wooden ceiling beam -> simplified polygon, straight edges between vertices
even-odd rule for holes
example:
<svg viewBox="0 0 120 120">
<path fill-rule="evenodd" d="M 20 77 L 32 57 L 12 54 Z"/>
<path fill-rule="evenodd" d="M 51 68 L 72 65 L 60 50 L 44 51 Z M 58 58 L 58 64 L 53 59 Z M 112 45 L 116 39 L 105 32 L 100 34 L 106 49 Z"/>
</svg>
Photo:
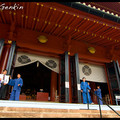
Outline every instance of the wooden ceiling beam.
<svg viewBox="0 0 120 120">
<path fill-rule="evenodd" d="M 10 18 L 10 22 L 12 25 L 13 20 L 12 16 L 12 12 L 10 10 L 9 14 Z"/>
<path fill-rule="evenodd" d="M 71 37 L 74 29 L 70 27 L 68 27 L 67 31 L 66 31 L 62 34 L 60 35 L 65 36 L 71 35 Z"/>
<path fill-rule="evenodd" d="M 105 46 L 109 46 L 113 45 L 113 46 L 117 44 L 117 42 L 113 41 L 108 41 L 110 42 L 102 43 L 97 43 L 100 45 Z"/>
<path fill-rule="evenodd" d="M 71 32 L 72 39 L 73 38 L 75 38 L 73 37 L 77 35 L 80 34 L 80 30 L 79 32 L 74 30 L 74 31 Z"/>
<path fill-rule="evenodd" d="M 15 29 L 16 25 L 15 27 L 15 21 L 13 21 L 10 27 L 8 38 L 10 40 L 14 39 L 13 38 L 13 36 Z"/>
<path fill-rule="evenodd" d="M 9 14 L 10 18 L 9 16 L 10 19 L 10 23 L 12 24 L 13 20 L 12 15 L 12 11 L 10 9 Z M 8 2 L 9 6 L 11 6 L 11 2 Z"/>
<path fill-rule="evenodd" d="M 2 19 L 0 15 L 0 23 L 2 23 Z"/>
<path fill-rule="evenodd" d="M 80 38 L 87 42 L 92 43 L 90 42 L 95 40 L 94 39 L 98 38 L 90 35 L 92 34 L 88 34 L 82 38 Z"/>
<path fill-rule="evenodd" d="M 107 40 L 107 37 L 103 36 L 98 37 L 100 36 L 96 37 L 97 38 L 93 40 L 95 41 L 89 41 L 92 43 L 97 44 L 98 43 L 99 45 L 99 41 L 101 43 L 103 41 Z"/>
<path fill-rule="evenodd" d="M 118 43 L 114 42 L 109 44 L 104 44 L 103 47 L 107 47 L 112 46 L 110 47 L 115 46 L 118 45 L 116 44 Z"/>
<path fill-rule="evenodd" d="M 105 36 L 103 35 L 108 36 L 110 35 L 108 34 L 112 35 L 110 34 L 114 32 L 114 29 L 110 28 L 109 29 L 105 31 L 102 33 L 101 32 L 101 36 Z"/>
<path fill-rule="evenodd" d="M 4 24 L 6 23 L 5 16 L 4 18 L 3 12 L 5 11 L 1 10 L 0 10 L 2 21 L 3 19 Z"/>
<path fill-rule="evenodd" d="M 42 32 L 43 30 L 46 26 L 46 24 L 48 21 L 47 22 L 48 17 L 50 14 L 51 9 L 49 7 L 48 12 L 45 19 L 45 25 L 44 23 L 40 31 Z"/>
<path fill-rule="evenodd" d="M 70 31 L 67 29 L 67 30 L 62 32 L 59 36 L 65 36 L 66 33 L 68 35 Z"/>
<path fill-rule="evenodd" d="M 68 25 L 68 26 L 72 26 L 77 20 L 78 22 L 77 18 L 78 19 L 77 17 L 73 17 L 71 20 L 71 21 Z"/>
<path fill-rule="evenodd" d="M 44 28 L 44 31 L 49 31 L 50 27 L 49 25 L 52 24 L 51 21 L 52 23 L 51 19 L 55 17 L 54 14 L 56 10 L 56 8 L 54 8 L 50 7 L 49 10 L 50 8 L 50 12 L 47 18 L 46 19 L 48 22 L 47 26 Z M 48 18 L 49 16 L 49 20 Z M 51 34 L 50 32 L 49 34 Z M 53 24 L 53 26 L 54 26 L 54 25 Z M 52 28 L 53 28 L 53 27 L 52 26 Z"/>
<path fill-rule="evenodd" d="M 106 26 L 104 24 L 101 26 L 104 26 L 95 33 L 101 35 L 101 33 L 104 33 L 102 32 L 106 30 Z"/>
<path fill-rule="evenodd" d="M 14 12 L 13 15 L 13 21 L 16 21 L 16 12 Z"/>
<path fill-rule="evenodd" d="M 120 32 L 118 31 L 113 31 L 112 33 L 112 31 L 105 36 L 111 36 L 111 38 L 115 38 L 117 35 L 119 37 L 120 36 Z"/>
<path fill-rule="evenodd" d="M 82 33 L 79 34 L 79 35 L 73 38 L 74 39 L 81 39 L 85 37 L 86 35 Z"/>
<path fill-rule="evenodd" d="M 50 34 L 54 34 L 54 33 L 57 28 L 57 26 L 60 24 L 58 24 L 60 20 L 60 19 L 65 15 L 61 13 L 63 12 L 61 12 L 58 18 L 58 20 L 57 18 L 55 25 L 56 23 L 56 26 L 52 28 Z"/>
<path fill-rule="evenodd" d="M 88 18 L 86 21 L 85 19 L 85 22 L 81 25 L 79 29 L 84 29 L 86 31 L 89 27 L 93 26 L 94 23 L 91 23 Z"/>
<path fill-rule="evenodd" d="M 77 20 L 78 17 L 75 17 L 75 15 L 73 16 L 73 19 L 70 20 L 70 22 L 68 22 L 67 26 L 70 26 L 68 27 L 68 31 L 67 31 L 60 35 L 65 36 L 66 34 L 71 34 L 72 37 L 73 37 L 73 34 L 77 33 L 76 35 L 77 35 L 79 30 L 77 31 L 78 30 L 73 28 L 72 26 L 75 22 L 78 23 L 78 22 L 75 21 L 79 21 Z M 75 31 L 75 33 L 72 32 L 72 31 Z M 76 31 L 77 31 L 77 32 Z"/>
<path fill-rule="evenodd" d="M 26 2 L 27 6 L 26 10 L 25 23 L 25 30 L 27 27 L 27 22 L 29 18 L 28 17 L 29 6 L 29 2 Z M 25 13 L 25 12 L 24 11 L 24 13 Z"/>
<path fill-rule="evenodd" d="M 63 13 L 63 17 L 59 20 L 57 24 L 65 24 L 62 22 L 66 21 L 66 18 L 69 17 L 68 14 L 68 12 L 65 13 L 63 10 L 62 15 Z"/>
<path fill-rule="evenodd" d="M 31 30 L 33 30 L 35 24 L 37 13 L 39 5 L 37 2 L 35 5 L 35 10 L 34 17 L 32 21 L 33 21 L 32 24 Z M 37 23 L 38 23 L 38 22 L 37 21 Z"/>
<path fill-rule="evenodd" d="M 42 11 L 43 7 L 41 4 L 40 7 L 38 15 L 37 23 L 35 25 L 35 31 L 37 28 L 38 24 L 39 24 Z M 38 29 L 39 29 L 39 28 L 38 27 Z"/>
<path fill-rule="evenodd" d="M 58 33 L 57 36 L 58 37 L 60 37 L 62 33 L 67 31 L 67 29 L 62 29 L 64 30 L 60 30 L 62 31 Z"/>
<path fill-rule="evenodd" d="M 24 22 L 23 24 L 25 16 L 24 13 L 24 9 L 22 10 L 21 19 L 22 19 L 21 22 L 21 26 L 23 29 L 24 26 Z M 23 3 L 22 6 L 25 7 L 24 4 L 26 3 L 22 2 Z"/>
<path fill-rule="evenodd" d="M 71 41 L 72 43 L 71 39 L 71 35 L 68 35 L 67 42 L 67 50 L 70 51 L 71 47 Z"/>
<path fill-rule="evenodd" d="M 120 42 L 119 42 L 115 45 L 113 46 L 116 47 L 120 48 Z"/>
<path fill-rule="evenodd" d="M 94 44 L 95 43 L 102 41 L 100 40 L 106 38 L 107 40 L 108 36 L 104 35 L 103 36 L 100 34 L 95 34 L 101 38 L 99 39 L 94 40 Z M 110 36 L 109 38 L 111 38 Z"/>
</svg>

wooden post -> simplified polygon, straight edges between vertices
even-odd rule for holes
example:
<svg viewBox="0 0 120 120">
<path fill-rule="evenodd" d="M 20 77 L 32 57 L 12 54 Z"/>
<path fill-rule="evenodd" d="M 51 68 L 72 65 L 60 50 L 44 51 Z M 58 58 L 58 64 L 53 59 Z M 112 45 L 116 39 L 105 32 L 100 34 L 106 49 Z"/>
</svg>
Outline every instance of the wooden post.
<svg viewBox="0 0 120 120">
<path fill-rule="evenodd" d="M 3 70 L 6 69 L 8 59 L 9 55 L 9 53 L 11 45 L 4 45 L 3 52 L 1 57 L 0 66 L 0 72 L 1 74 Z"/>
<path fill-rule="evenodd" d="M 51 71 L 51 86 L 50 95 L 50 99 L 51 101 L 55 101 L 56 94 L 57 86 L 57 73 L 53 71 Z"/>
</svg>

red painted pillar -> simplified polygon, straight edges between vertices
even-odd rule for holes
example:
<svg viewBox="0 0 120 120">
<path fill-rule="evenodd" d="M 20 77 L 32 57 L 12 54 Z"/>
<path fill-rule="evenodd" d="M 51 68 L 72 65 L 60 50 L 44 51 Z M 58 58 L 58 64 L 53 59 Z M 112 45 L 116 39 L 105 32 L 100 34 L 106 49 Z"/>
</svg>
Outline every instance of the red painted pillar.
<svg viewBox="0 0 120 120">
<path fill-rule="evenodd" d="M 50 95 L 50 99 L 51 101 L 55 101 L 55 95 L 57 88 L 57 73 L 53 71 L 51 71 L 51 86 Z"/>
<path fill-rule="evenodd" d="M 9 57 L 9 53 L 11 45 L 4 45 L 4 46 L 1 58 L 0 65 L 0 72 L 1 74 L 3 70 L 6 69 L 8 57 Z"/>
</svg>

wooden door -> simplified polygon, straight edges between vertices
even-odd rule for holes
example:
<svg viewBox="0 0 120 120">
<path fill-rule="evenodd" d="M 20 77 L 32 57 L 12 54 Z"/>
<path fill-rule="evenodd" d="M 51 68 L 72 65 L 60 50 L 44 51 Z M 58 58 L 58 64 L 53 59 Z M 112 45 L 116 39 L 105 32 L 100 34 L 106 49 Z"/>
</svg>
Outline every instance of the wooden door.
<svg viewBox="0 0 120 120">
<path fill-rule="evenodd" d="M 79 63 L 78 54 L 74 54 L 76 55 L 70 57 L 70 65 L 71 79 L 72 94 L 72 102 L 75 103 L 79 103 L 77 102 L 81 103 L 81 96 L 80 85 L 79 70 Z"/>
<path fill-rule="evenodd" d="M 69 102 L 69 59 L 68 52 L 65 52 L 64 54 L 60 56 L 60 70 L 59 74 L 60 78 L 59 76 L 60 81 L 59 79 L 60 83 L 60 85 L 59 98 L 60 96 L 59 101 L 62 102 Z"/>
<path fill-rule="evenodd" d="M 107 65 L 106 66 L 108 77 L 109 84 L 110 88 L 110 92 L 112 97 L 112 103 L 115 104 L 116 104 L 115 101 L 115 94 L 120 94 L 120 79 L 119 72 L 117 67 L 117 63 L 114 61 L 110 63 L 105 64 Z"/>
</svg>

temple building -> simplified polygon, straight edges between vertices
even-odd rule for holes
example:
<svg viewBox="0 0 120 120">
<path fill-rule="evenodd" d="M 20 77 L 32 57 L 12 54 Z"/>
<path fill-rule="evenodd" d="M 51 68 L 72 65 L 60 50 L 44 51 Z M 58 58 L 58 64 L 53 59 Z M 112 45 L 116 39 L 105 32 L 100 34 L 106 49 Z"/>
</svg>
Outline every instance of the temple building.
<svg viewBox="0 0 120 120">
<path fill-rule="evenodd" d="M 120 6 L 119 2 L 52 2 L 0 2 L 0 74 L 4 69 L 8 69 L 8 74 L 12 76 L 12 78 L 16 78 L 17 73 L 21 73 L 23 81 L 23 85 L 20 96 L 20 100 L 43 101 L 63 102 L 68 103 L 82 103 L 82 99 L 80 83 L 81 83 L 83 77 L 85 77 L 87 82 L 89 82 L 92 92 L 99 84 L 101 89 L 103 99 L 109 104 L 115 104 L 115 95 L 120 93 L 120 70 L 119 66 L 120 62 L 120 14 L 119 10 Z M 7 86 L 6 99 L 9 99 L 12 88 L 11 86 Z M 94 103 L 97 103 L 97 97 L 90 92 L 91 98 Z"/>
</svg>

